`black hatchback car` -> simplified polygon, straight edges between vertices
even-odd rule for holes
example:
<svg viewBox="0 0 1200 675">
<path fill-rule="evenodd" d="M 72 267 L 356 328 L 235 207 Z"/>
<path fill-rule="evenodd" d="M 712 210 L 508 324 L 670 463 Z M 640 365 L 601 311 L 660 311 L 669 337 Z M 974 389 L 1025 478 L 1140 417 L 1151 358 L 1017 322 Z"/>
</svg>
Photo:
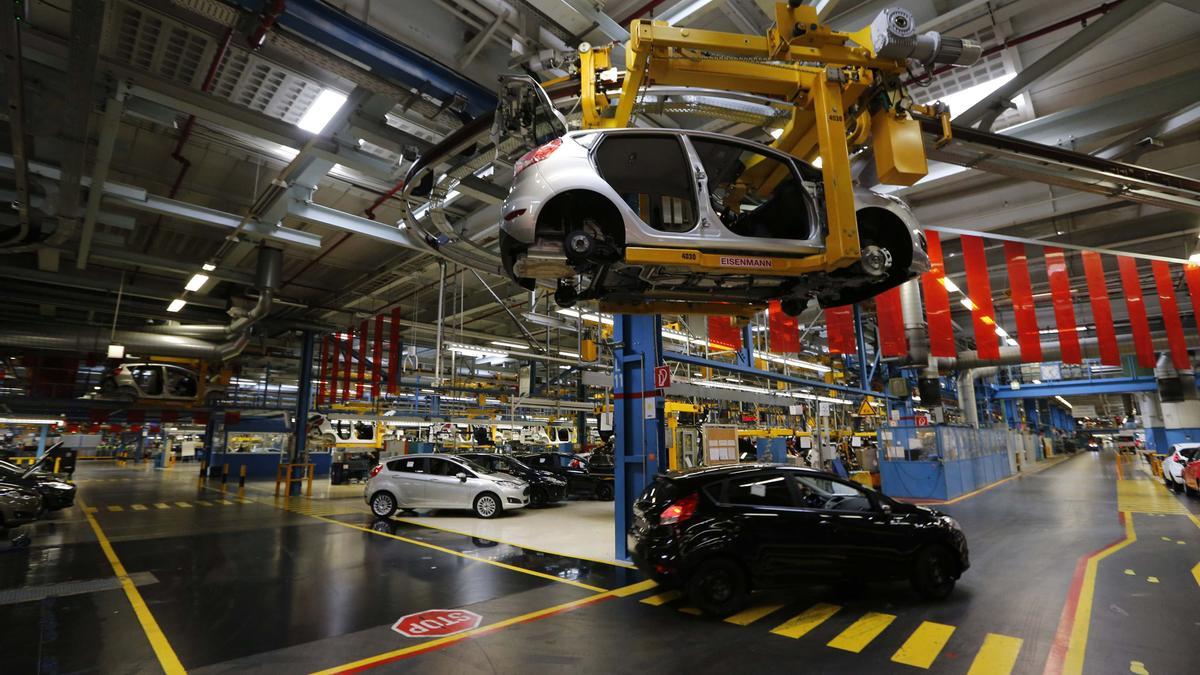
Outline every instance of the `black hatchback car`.
<svg viewBox="0 0 1200 675">
<path fill-rule="evenodd" d="M 0 482 L 11 484 L 34 490 L 41 495 L 43 508 L 49 511 L 64 509 L 73 505 L 77 487 L 58 474 L 49 473 L 42 470 L 47 461 L 51 460 L 52 454 L 48 451 L 39 462 L 27 467 L 22 467 L 0 459 Z"/>
<path fill-rule="evenodd" d="M 549 471 L 566 481 L 568 493 L 575 496 L 592 496 L 601 500 L 612 500 L 614 496 L 614 478 L 611 467 L 594 466 L 585 458 L 568 452 L 547 452 L 520 456 L 520 460 L 536 469 Z"/>
<path fill-rule="evenodd" d="M 694 605 L 709 615 L 724 616 L 740 610 L 751 591 L 801 586 L 811 583 L 907 578 L 919 594 L 930 599 L 946 598 L 970 563 L 964 534 L 955 519 L 930 509 L 900 502 L 830 474 L 806 468 L 759 464 L 740 464 L 659 475 L 634 504 L 634 522 L 627 534 L 628 550 L 640 570 L 663 585 L 684 587 Z"/>
<path fill-rule="evenodd" d="M 530 506 L 539 506 L 567 500 L 567 481 L 550 471 L 536 469 L 516 458 L 494 453 L 464 453 L 457 456 L 468 459 L 495 473 L 504 473 L 525 480 L 529 485 Z"/>
</svg>

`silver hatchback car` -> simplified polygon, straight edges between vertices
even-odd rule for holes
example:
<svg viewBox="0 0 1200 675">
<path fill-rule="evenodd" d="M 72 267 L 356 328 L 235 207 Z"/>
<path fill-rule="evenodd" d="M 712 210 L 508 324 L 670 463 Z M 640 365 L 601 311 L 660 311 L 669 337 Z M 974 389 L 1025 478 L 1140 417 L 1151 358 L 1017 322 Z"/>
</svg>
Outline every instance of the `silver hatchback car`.
<svg viewBox="0 0 1200 675">
<path fill-rule="evenodd" d="M 364 498 L 374 515 L 383 518 L 389 517 L 398 509 L 471 509 L 480 518 L 495 518 L 507 509 L 521 508 L 529 504 L 529 487 L 525 481 L 504 473 L 494 473 L 479 464 L 458 456 L 441 454 L 419 454 L 386 459 L 372 469 L 364 491 Z"/>
<path fill-rule="evenodd" d="M 773 275 L 794 260 L 824 252 L 827 229 L 821 170 L 783 152 L 737 137 L 692 130 L 629 129 L 570 131 L 534 149 L 517 161 L 512 189 L 502 207 L 501 254 L 507 274 L 530 290 L 538 280 L 557 283 L 556 301 L 565 307 L 587 298 L 618 303 L 673 301 L 759 303 L 780 298 L 787 313 L 799 314 L 813 297 L 823 306 L 842 305 L 867 299 L 929 270 L 925 240 L 909 207 L 900 199 L 862 189 L 854 191 L 862 255 L 859 261 L 839 271 Z M 712 262 L 703 266 L 688 263 L 702 259 Z"/>
</svg>

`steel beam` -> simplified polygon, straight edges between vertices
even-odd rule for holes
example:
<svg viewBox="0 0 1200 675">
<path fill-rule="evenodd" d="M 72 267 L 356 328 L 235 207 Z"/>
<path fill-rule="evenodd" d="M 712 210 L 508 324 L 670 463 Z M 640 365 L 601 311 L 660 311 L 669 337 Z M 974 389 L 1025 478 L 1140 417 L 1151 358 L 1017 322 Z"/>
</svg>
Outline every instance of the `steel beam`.
<svg viewBox="0 0 1200 675">
<path fill-rule="evenodd" d="M 674 351 L 664 351 L 662 354 L 663 360 L 680 362 L 775 381 L 784 382 L 800 386 L 831 390 L 860 395 L 868 395 L 881 398 L 888 398 L 886 393 L 871 390 L 832 384 L 821 381 L 796 377 L 720 361 Z"/>
<path fill-rule="evenodd" d="M 1157 4 L 1157 0 L 1125 0 L 1107 13 L 1061 43 L 1040 59 L 1031 64 L 1026 64 L 1014 78 L 956 117 L 953 121 L 967 127 L 979 122 L 979 127 L 984 130 L 990 129 L 996 118 L 1011 105 L 1011 99 L 1042 78 L 1060 69 L 1085 52 L 1092 45 L 1132 21 Z"/>
<path fill-rule="evenodd" d="M 630 33 L 597 7 L 596 3 L 589 0 L 560 0 L 589 22 L 595 24 L 597 28 L 613 41 L 624 42 L 630 39 Z M 619 537 L 623 542 L 623 534 Z"/>
<path fill-rule="evenodd" d="M 1006 386 L 992 385 L 996 393 L 992 395 L 994 400 L 1008 400 L 1090 395 L 1101 394 L 1124 393 L 1156 391 L 1157 385 L 1154 377 L 1134 377 L 1130 378 L 1121 378 L 1086 380 L 1068 380 L 1038 384 L 1022 384 L 1019 389 L 1012 389 Z"/>
<path fill-rule="evenodd" d="M 286 199 L 287 213 L 294 217 L 328 226 L 342 231 L 369 237 L 376 240 L 403 247 L 423 251 L 429 250 L 422 243 L 417 241 L 407 230 L 327 207 L 293 195 Z"/>
<path fill-rule="evenodd" d="M 1140 128 L 1093 153 L 1095 156 L 1107 159 L 1122 159 L 1134 162 L 1142 154 L 1156 146 L 1153 144 L 1162 137 L 1170 136 L 1181 132 L 1200 123 L 1200 104 L 1196 104 L 1168 117 L 1159 120 L 1148 126 Z"/>
<path fill-rule="evenodd" d="M 102 185 L 106 182 L 124 107 L 123 102 L 124 94 L 121 90 L 123 83 L 118 83 L 118 90 L 115 96 L 110 97 L 107 101 L 99 132 L 95 159 L 92 170 L 92 180 Z M 94 232 L 99 215 L 103 190 L 91 189 L 89 192 L 75 265 L 78 270 L 86 269 Z"/>
</svg>

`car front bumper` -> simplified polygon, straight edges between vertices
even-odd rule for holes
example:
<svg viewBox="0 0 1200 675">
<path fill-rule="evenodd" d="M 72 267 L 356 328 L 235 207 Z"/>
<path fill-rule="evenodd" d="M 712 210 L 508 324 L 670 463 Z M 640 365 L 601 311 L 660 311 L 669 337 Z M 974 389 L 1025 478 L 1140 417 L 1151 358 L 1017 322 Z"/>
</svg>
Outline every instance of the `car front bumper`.
<svg viewBox="0 0 1200 675">
<path fill-rule="evenodd" d="M 497 486 L 504 508 L 509 509 L 521 508 L 529 504 L 529 487 L 512 488 Z"/>
</svg>

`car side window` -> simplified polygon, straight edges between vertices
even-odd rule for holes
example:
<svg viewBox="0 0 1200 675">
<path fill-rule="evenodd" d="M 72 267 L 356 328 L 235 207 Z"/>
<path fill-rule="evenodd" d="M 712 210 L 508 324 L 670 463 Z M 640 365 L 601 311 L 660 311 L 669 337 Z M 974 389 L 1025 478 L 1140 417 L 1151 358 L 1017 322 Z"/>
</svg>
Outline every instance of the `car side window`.
<svg viewBox="0 0 1200 675">
<path fill-rule="evenodd" d="M 732 504 L 756 506 L 791 507 L 795 505 L 785 476 L 767 474 L 732 479 L 727 482 L 726 491 L 726 501 Z"/>
<path fill-rule="evenodd" d="M 642 220 L 656 230 L 679 233 L 693 230 L 698 221 L 691 167 L 683 146 L 677 136 L 669 134 L 617 134 L 605 138 L 596 152 L 596 164 L 600 174 Z"/>
<path fill-rule="evenodd" d="M 791 164 L 747 145 L 692 136 L 690 140 L 705 170 L 710 204 L 728 230 L 740 236 L 791 239 L 810 239 L 814 234 L 815 217 L 807 190 Z"/>
<path fill-rule="evenodd" d="M 440 476 L 452 477 L 456 476 L 460 473 L 464 473 L 469 477 L 475 477 L 473 472 L 459 464 L 442 458 L 429 458 L 430 468 L 430 474 Z"/>
<path fill-rule="evenodd" d="M 799 505 L 806 508 L 850 512 L 868 512 L 874 510 L 874 503 L 865 490 L 856 485 L 818 476 L 801 475 L 794 478 L 794 482 L 797 492 Z"/>
<path fill-rule="evenodd" d="M 427 473 L 426 458 L 401 458 L 403 459 L 393 460 L 386 465 L 390 471 L 405 473 Z"/>
<path fill-rule="evenodd" d="M 141 366 L 131 369 L 132 375 L 144 395 L 149 395 L 154 396 L 161 395 L 162 389 L 161 366 L 150 365 L 148 366 Z"/>
</svg>

